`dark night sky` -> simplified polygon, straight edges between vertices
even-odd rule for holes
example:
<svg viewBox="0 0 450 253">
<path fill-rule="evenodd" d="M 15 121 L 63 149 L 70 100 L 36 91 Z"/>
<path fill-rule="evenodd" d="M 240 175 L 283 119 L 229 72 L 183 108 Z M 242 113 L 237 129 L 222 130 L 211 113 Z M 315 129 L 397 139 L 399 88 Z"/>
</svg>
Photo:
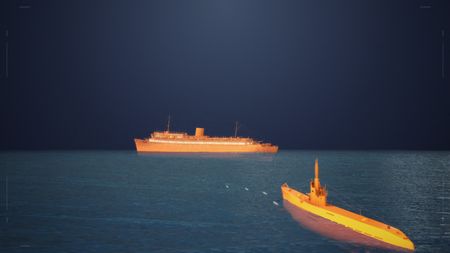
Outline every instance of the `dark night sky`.
<svg viewBox="0 0 450 253">
<path fill-rule="evenodd" d="M 360 1 L 299 1 L 230 0 L 178 1 L 114 1 L 106 0 L 48 1 L 2 0 L 0 22 L 2 45 L 0 78 L 1 86 L 1 149 L 94 149 L 133 149 L 133 137 L 145 137 L 153 130 L 165 128 L 167 114 L 172 114 L 174 130 L 192 132 L 195 126 L 204 126 L 209 135 L 233 135 L 234 120 L 242 121 L 241 134 L 278 144 L 281 148 L 328 149 L 450 149 L 450 4 L 446 1 Z M 445 77 L 442 76 L 442 41 L 445 45 Z"/>
</svg>

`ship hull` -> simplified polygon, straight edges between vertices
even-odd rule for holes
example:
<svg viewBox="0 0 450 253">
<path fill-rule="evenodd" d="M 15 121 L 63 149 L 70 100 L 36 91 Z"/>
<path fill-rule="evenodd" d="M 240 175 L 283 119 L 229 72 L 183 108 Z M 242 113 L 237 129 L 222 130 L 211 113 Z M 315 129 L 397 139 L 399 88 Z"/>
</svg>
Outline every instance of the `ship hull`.
<svg viewBox="0 0 450 253">
<path fill-rule="evenodd" d="M 136 150 L 139 152 L 163 152 L 168 153 L 172 152 L 181 153 L 275 153 L 279 150 L 277 146 L 257 144 L 236 145 L 232 144 L 201 144 L 167 143 L 161 143 L 149 142 L 145 140 L 139 139 L 135 139 Z"/>
<path fill-rule="evenodd" d="M 309 202 L 309 196 L 283 185 L 281 188 L 284 200 L 288 201 L 293 205 L 303 210 L 349 228 L 358 233 L 383 242 L 387 243 L 405 250 L 411 251 L 414 250 L 414 244 L 406 237 L 402 236 L 402 233 L 393 233 L 390 229 L 394 230 L 394 228 L 388 229 L 388 225 L 383 224 L 384 226 L 370 224 L 370 222 L 366 222 L 369 218 L 345 210 L 331 205 L 323 206 L 318 206 Z"/>
</svg>

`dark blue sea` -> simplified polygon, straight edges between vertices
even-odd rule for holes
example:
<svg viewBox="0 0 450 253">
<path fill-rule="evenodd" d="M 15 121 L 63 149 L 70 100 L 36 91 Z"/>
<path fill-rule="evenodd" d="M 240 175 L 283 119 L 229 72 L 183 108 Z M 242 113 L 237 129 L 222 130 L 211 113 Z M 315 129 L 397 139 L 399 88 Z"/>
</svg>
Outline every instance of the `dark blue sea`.
<svg viewBox="0 0 450 253">
<path fill-rule="evenodd" d="M 1 189 L 0 252 L 390 252 L 385 250 L 356 245 L 343 241 L 336 241 L 310 230 L 294 220 L 283 204 L 279 185 L 285 182 L 303 192 L 308 191 L 308 182 L 314 175 L 314 158 L 319 158 L 321 183 L 329 188 L 329 202 L 399 228 L 415 243 L 417 252 L 450 252 L 450 152 L 384 151 L 282 151 L 275 155 L 198 155 L 138 154 L 132 151 L 47 151 L 43 152 L 0 152 Z"/>
</svg>

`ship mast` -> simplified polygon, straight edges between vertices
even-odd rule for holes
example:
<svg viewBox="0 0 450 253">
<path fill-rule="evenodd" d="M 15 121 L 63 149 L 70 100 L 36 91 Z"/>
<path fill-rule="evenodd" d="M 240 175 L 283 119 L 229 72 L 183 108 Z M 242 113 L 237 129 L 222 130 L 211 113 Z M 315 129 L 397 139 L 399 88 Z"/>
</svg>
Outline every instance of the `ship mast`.
<svg viewBox="0 0 450 253">
<path fill-rule="evenodd" d="M 167 127 L 167 133 L 169 133 L 170 129 L 170 123 L 171 117 L 169 114 L 168 118 Z"/>
<path fill-rule="evenodd" d="M 316 158 L 315 163 L 315 171 L 314 186 L 317 192 L 320 188 L 319 173 L 319 171 L 318 158 L 317 160 Z"/>
</svg>

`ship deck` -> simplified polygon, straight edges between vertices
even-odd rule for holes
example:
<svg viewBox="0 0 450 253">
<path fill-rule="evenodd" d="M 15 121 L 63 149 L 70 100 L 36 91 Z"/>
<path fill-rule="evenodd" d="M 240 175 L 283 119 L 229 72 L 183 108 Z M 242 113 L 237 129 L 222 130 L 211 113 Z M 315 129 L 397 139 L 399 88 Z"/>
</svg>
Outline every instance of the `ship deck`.
<svg viewBox="0 0 450 253">
<path fill-rule="evenodd" d="M 151 142 L 168 143 L 184 143 L 188 142 L 194 144 L 215 144 L 234 145 L 232 144 L 241 145 L 261 145 L 265 147 L 277 147 L 270 143 L 265 143 L 262 141 L 247 137 L 230 136 L 224 137 L 203 135 L 203 133 L 199 135 L 190 135 L 185 132 L 176 132 L 160 131 L 156 131 L 150 134 L 150 138 L 143 139 L 143 141 Z"/>
<path fill-rule="evenodd" d="M 161 140 L 177 140 L 184 141 L 182 140 L 189 141 L 211 141 L 230 142 L 243 142 L 256 143 L 260 143 L 250 138 L 232 137 L 217 137 L 201 136 L 203 137 L 192 136 L 186 135 L 188 136 L 184 136 L 181 138 L 159 137 L 153 137 L 150 139 Z"/>
</svg>

